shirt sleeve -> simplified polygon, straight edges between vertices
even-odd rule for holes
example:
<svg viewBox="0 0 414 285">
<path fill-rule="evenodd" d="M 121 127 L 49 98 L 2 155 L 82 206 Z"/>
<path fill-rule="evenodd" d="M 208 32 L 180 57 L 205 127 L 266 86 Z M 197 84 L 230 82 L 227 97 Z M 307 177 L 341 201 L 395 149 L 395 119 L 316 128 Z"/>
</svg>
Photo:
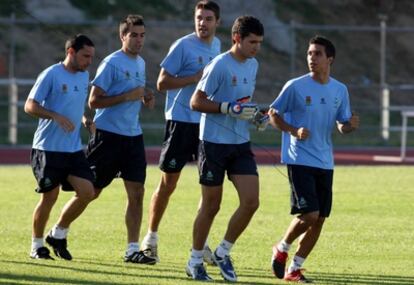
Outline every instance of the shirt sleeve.
<svg viewBox="0 0 414 285">
<path fill-rule="evenodd" d="M 339 106 L 337 115 L 336 120 L 341 123 L 344 123 L 348 121 L 352 115 L 350 108 L 350 105 L 349 94 L 347 89 L 344 85 L 343 94 L 343 98 L 342 98 L 340 106 Z"/>
<path fill-rule="evenodd" d="M 284 86 L 278 96 L 270 106 L 271 108 L 275 109 L 278 114 L 282 114 L 291 111 L 291 106 L 293 106 L 294 99 L 295 95 L 295 90 L 294 86 L 291 81 L 288 81 Z"/>
<path fill-rule="evenodd" d="M 105 60 L 103 60 L 99 66 L 97 70 L 95 78 L 91 81 L 92 85 L 96 86 L 102 89 L 107 93 L 114 79 L 114 68 L 109 61 Z"/>
<path fill-rule="evenodd" d="M 224 80 L 224 75 L 223 77 L 224 72 L 222 66 L 216 62 L 210 62 L 204 69 L 202 77 L 197 86 L 196 89 L 205 92 L 210 99 L 217 91 Z"/>
<path fill-rule="evenodd" d="M 52 89 L 53 83 L 53 76 L 51 71 L 49 70 L 44 70 L 38 77 L 27 98 L 34 99 L 36 102 L 41 103 L 47 98 L 50 93 Z"/>
<path fill-rule="evenodd" d="M 183 45 L 181 41 L 176 41 L 171 47 L 167 55 L 161 63 L 160 66 L 166 70 L 170 75 L 174 76 L 178 74 L 181 69 L 182 64 L 184 55 L 183 51 L 184 49 Z"/>
</svg>

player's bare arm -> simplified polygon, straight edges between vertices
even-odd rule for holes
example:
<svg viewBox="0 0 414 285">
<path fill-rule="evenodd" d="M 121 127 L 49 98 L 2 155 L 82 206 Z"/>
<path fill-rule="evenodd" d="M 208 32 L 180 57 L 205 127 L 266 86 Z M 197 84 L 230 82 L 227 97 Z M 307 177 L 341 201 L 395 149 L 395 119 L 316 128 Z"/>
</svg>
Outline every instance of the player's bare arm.
<svg viewBox="0 0 414 285">
<path fill-rule="evenodd" d="M 75 127 L 71 121 L 67 118 L 66 117 L 52 111 L 48 110 L 40 105 L 37 101 L 34 100 L 29 98 L 26 102 L 24 108 L 25 112 L 30 115 L 39 118 L 50 119 L 56 121 L 61 128 L 66 132 L 72 132 L 75 128 Z"/>
<path fill-rule="evenodd" d="M 203 73 L 203 69 L 202 69 L 195 74 L 193 75 L 182 77 L 177 77 L 170 74 L 163 68 L 162 68 L 158 77 L 157 84 L 157 90 L 161 92 L 168 90 L 174 89 L 178 89 L 186 86 L 196 84 L 201 78 Z"/>
<path fill-rule="evenodd" d="M 287 132 L 300 140 L 304 140 L 308 138 L 310 134 L 309 130 L 303 127 L 301 127 L 297 128 L 289 124 L 277 113 L 275 109 L 271 108 L 270 108 L 268 113 L 270 118 L 270 123 L 273 127 L 285 132 Z"/>
<path fill-rule="evenodd" d="M 353 113 L 349 121 L 345 123 L 337 123 L 337 127 L 340 133 L 345 134 L 352 132 L 358 128 L 359 128 L 360 120 L 358 115 Z"/>
<path fill-rule="evenodd" d="M 130 90 L 121 94 L 114 95 L 108 96 L 105 91 L 97 86 L 92 86 L 89 98 L 88 104 L 91 109 L 105 108 L 120 104 L 125 102 L 132 101 L 142 100 L 144 96 L 144 87 L 137 87 Z"/>
<path fill-rule="evenodd" d="M 206 93 L 200 90 L 196 90 L 192 96 L 190 101 L 190 105 L 191 109 L 197 111 L 205 113 L 220 113 L 220 103 L 209 100 Z"/>
</svg>

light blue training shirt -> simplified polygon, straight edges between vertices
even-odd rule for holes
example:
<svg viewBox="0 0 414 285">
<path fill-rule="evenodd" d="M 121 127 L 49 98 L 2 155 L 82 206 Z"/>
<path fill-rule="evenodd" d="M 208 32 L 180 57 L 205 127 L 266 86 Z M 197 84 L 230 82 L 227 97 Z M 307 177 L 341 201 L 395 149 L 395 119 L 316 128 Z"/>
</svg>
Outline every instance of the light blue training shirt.
<svg viewBox="0 0 414 285">
<path fill-rule="evenodd" d="M 122 50 L 118 50 L 105 58 L 100 64 L 95 77 L 92 82 L 92 84 L 104 90 L 107 96 L 112 96 L 121 94 L 131 90 L 137 87 L 144 87 L 146 82 L 145 71 L 145 62 L 140 56 L 133 58 L 126 55 Z M 125 102 L 106 108 L 97 109 L 94 119 L 97 128 L 103 130 L 114 133 L 127 136 L 136 136 L 142 134 L 142 130 L 139 121 L 139 114 L 143 103 L 139 100 Z"/>
<path fill-rule="evenodd" d="M 297 128 L 302 127 L 307 128 L 310 132 L 309 138 L 303 140 L 299 140 L 287 132 L 283 132 L 282 137 L 282 147 L 281 162 L 287 164 L 303 165 L 325 169 L 334 169 L 332 137 L 332 132 L 337 122 L 344 123 L 350 120 L 351 114 L 349 96 L 348 91 L 345 85 L 331 77 L 328 83 L 322 84 L 314 80 L 309 73 L 300 77 L 291 80 L 286 83 L 276 100 L 269 106 L 276 110 L 278 114 L 283 115 L 284 120 L 289 124 Z"/>
<path fill-rule="evenodd" d="M 250 58 L 243 62 L 237 61 L 228 51 L 214 58 L 211 63 L 206 66 L 202 78 L 195 89 L 205 92 L 210 100 L 217 102 L 241 102 L 251 101 L 255 89 L 256 77 L 258 67 L 258 63 L 256 59 Z M 249 121 L 237 119 L 227 114 L 215 113 L 202 113 L 200 123 L 200 140 L 221 144 L 241 144 L 250 141 Z"/>
<path fill-rule="evenodd" d="M 160 65 L 163 68 L 172 76 L 183 77 L 193 75 L 201 70 L 215 57 L 220 53 L 220 40 L 216 36 L 210 44 L 205 43 L 198 38 L 194 32 L 181 38 L 174 42 L 170 48 L 169 52 Z M 179 89 L 175 89 L 167 90 L 166 94 L 165 111 L 165 116 L 166 120 L 170 120 L 194 123 L 199 123 L 200 119 L 200 112 L 192 111 L 189 105 L 190 99 L 195 90 L 196 84 L 192 84 Z"/>
<path fill-rule="evenodd" d="M 80 134 L 81 123 L 85 108 L 85 104 L 88 92 L 89 76 L 88 71 L 72 73 L 65 69 L 63 63 L 57 63 L 44 70 L 38 77 L 27 98 L 32 99 L 48 110 L 59 114 L 65 117 L 71 121 L 75 128 L 72 132 L 65 132 L 55 121 L 50 119 L 40 118 L 34 137 L 32 147 L 39 150 L 59 152 L 67 152 L 71 153 L 79 151 L 83 148 L 81 143 Z"/>
</svg>

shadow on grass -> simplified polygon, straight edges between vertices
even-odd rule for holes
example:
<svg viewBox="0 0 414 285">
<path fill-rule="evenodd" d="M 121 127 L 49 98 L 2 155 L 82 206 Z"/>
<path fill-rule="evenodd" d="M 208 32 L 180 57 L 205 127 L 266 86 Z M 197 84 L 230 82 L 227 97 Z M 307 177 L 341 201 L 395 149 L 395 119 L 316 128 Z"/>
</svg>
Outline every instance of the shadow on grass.
<svg viewBox="0 0 414 285">
<path fill-rule="evenodd" d="M 154 280 L 174 280 L 179 284 L 193 281 L 187 277 L 184 272 L 184 266 L 180 263 L 174 263 L 160 264 L 154 266 L 131 264 L 121 262 L 107 263 L 96 262 L 95 260 L 83 259 L 74 262 L 60 261 L 47 261 L 31 260 L 27 261 L 5 260 L 0 259 L 0 263 L 6 264 L 25 265 L 37 267 L 44 267 L 45 269 L 54 269 L 78 272 L 83 272 L 91 274 L 88 280 L 84 280 L 75 278 L 42 276 L 33 274 L 33 272 L 11 273 L 4 273 L 0 271 L 0 284 L 31 284 L 30 281 L 46 284 L 55 284 L 57 283 L 87 285 L 91 284 L 102 285 L 113 284 L 113 281 L 109 282 L 105 281 L 103 275 L 119 277 L 121 281 L 130 278 L 139 280 L 143 278 Z M 405 285 L 414 284 L 414 276 L 378 275 L 373 274 L 313 272 L 305 275 L 317 284 L 324 284 L 337 285 L 341 284 L 366 285 L 382 284 L 395 285 Z M 258 285 L 285 284 L 282 280 L 276 279 L 268 269 L 260 268 L 246 268 L 239 271 L 239 280 L 238 284 L 253 284 Z M 215 283 L 224 284 L 228 284 L 222 281 L 218 268 L 209 266 L 208 272 L 214 275 Z M 104 270 L 88 268 L 88 266 L 103 266 L 109 268 Z M 244 279 L 250 280 L 245 282 Z"/>
<path fill-rule="evenodd" d="M 309 274 L 305 275 L 317 283 L 336 284 L 349 284 L 372 285 L 376 284 L 399 285 L 408 285 L 414 284 L 414 276 L 401 276 L 385 275 L 363 274 L 354 274 L 346 273 L 342 274 L 336 273 L 332 273 L 316 272 L 313 274 Z"/>
</svg>

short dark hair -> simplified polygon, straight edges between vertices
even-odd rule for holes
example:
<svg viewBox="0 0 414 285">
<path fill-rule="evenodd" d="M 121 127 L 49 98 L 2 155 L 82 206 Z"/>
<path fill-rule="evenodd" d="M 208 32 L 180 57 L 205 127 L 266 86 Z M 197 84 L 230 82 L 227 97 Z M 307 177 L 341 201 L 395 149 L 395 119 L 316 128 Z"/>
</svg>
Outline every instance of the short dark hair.
<svg viewBox="0 0 414 285">
<path fill-rule="evenodd" d="M 202 0 L 197 3 L 195 7 L 195 11 L 199 9 L 202 9 L 211 10 L 214 14 L 216 18 L 216 20 L 220 19 L 220 8 L 217 3 L 213 2 L 214 1 Z"/>
<path fill-rule="evenodd" d="M 120 35 L 126 35 L 130 30 L 132 26 L 145 26 L 143 16 L 135 14 L 130 14 L 124 19 L 120 21 L 119 28 Z"/>
<path fill-rule="evenodd" d="M 232 27 L 232 35 L 237 34 L 241 35 L 241 39 L 242 39 L 246 37 L 251 33 L 252 33 L 258 36 L 263 36 L 264 34 L 264 28 L 261 22 L 256 18 L 252 16 L 239 16 L 235 21 Z"/>
<path fill-rule="evenodd" d="M 94 44 L 91 39 L 89 39 L 86 35 L 80 34 L 78 34 L 68 39 L 65 44 L 65 51 L 67 52 L 69 48 L 72 48 L 77 52 L 85 46 L 85 45 L 88 46 L 94 47 Z"/>
<path fill-rule="evenodd" d="M 309 45 L 314 44 L 316 44 L 321 45 L 325 47 L 325 52 L 328 58 L 331 57 L 335 58 L 336 52 L 335 47 L 331 41 L 324 37 L 319 35 L 316 35 L 309 40 Z"/>
</svg>

